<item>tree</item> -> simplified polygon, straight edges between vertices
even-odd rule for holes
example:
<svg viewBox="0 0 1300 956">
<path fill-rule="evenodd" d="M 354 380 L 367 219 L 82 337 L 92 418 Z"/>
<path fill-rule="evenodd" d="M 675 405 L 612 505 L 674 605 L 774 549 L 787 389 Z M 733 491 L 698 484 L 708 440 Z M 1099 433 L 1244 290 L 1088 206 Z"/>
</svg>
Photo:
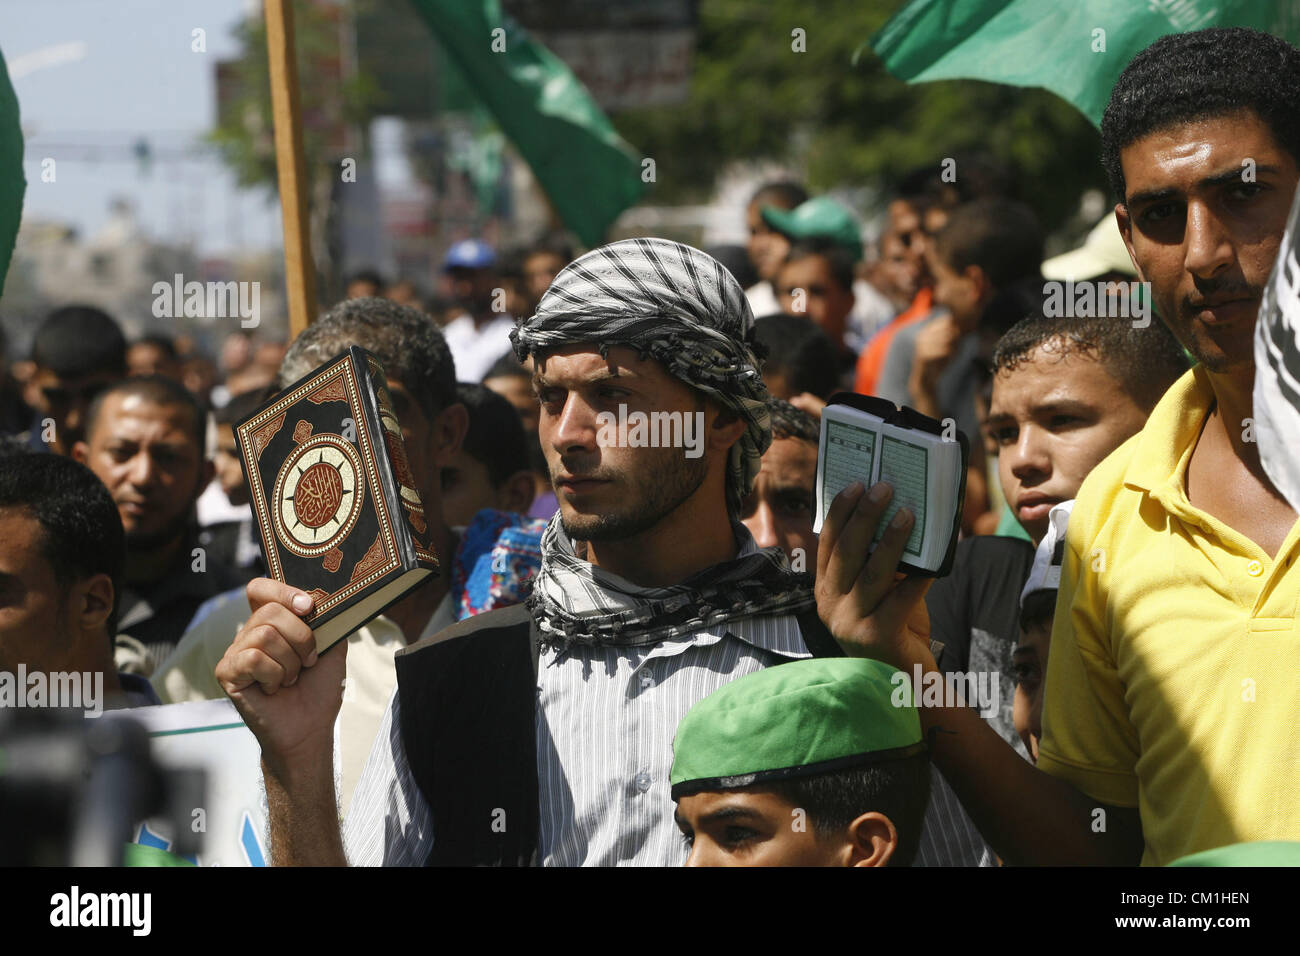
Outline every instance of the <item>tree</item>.
<svg viewBox="0 0 1300 956">
<path fill-rule="evenodd" d="M 693 80 L 686 104 L 621 112 L 612 117 L 621 134 L 657 163 L 658 180 L 647 201 L 666 203 L 699 201 L 709 195 L 720 171 L 737 160 L 773 159 L 805 169 L 810 187 L 820 190 L 841 186 L 885 186 L 906 170 L 965 152 L 985 151 L 1014 165 L 1019 196 L 1031 203 L 1050 228 L 1075 211 L 1079 195 L 1088 188 L 1105 188 L 1098 133 L 1080 112 L 1050 93 L 966 80 L 909 86 L 888 73 L 868 45 L 853 64 L 854 55 L 903 4 L 900 0 L 822 0 L 814 6 L 797 0 L 701 0 Z M 798 30 L 802 30 L 805 52 L 797 52 Z"/>
<path fill-rule="evenodd" d="M 344 9 L 329 3 L 294 3 L 295 49 L 299 79 L 304 160 L 310 185 L 312 248 L 318 272 L 329 275 L 329 251 L 326 239 L 332 186 L 340 176 L 340 160 L 348 153 L 360 152 L 364 145 L 355 131 L 377 98 L 374 81 L 363 72 L 343 69 L 342 33 Z M 272 198 L 278 194 L 265 23 L 259 14 L 243 21 L 235 31 L 241 54 L 219 66 L 219 89 L 223 90 L 217 124 L 208 138 L 242 187 L 264 187 Z"/>
</svg>

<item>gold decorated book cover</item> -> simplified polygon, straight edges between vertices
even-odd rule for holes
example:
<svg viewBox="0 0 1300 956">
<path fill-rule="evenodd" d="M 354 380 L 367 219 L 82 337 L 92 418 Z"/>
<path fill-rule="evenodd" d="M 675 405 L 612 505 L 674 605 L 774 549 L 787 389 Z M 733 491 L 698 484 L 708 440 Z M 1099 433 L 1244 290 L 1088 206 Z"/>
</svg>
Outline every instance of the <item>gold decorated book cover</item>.
<svg viewBox="0 0 1300 956">
<path fill-rule="evenodd" d="M 408 464 L 404 443 L 380 363 L 366 350 L 353 346 L 276 396 L 236 427 L 235 433 L 270 576 L 312 594 L 315 604 L 309 619 L 321 652 L 365 624 L 440 569 L 428 539 L 428 522 Z"/>
</svg>

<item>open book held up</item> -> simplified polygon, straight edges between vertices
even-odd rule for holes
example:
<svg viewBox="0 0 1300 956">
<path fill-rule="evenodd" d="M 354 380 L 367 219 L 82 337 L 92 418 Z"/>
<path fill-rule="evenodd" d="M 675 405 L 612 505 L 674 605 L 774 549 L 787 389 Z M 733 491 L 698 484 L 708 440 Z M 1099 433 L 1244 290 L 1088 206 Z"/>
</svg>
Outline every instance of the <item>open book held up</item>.
<svg viewBox="0 0 1300 956">
<path fill-rule="evenodd" d="M 959 535 L 969 449 L 967 437 L 953 426 L 928 417 L 906 406 L 899 408 L 887 399 L 837 392 L 822 412 L 816 484 L 815 532 L 820 532 L 834 496 L 857 480 L 868 488 L 882 480 L 895 490 L 872 543 L 873 549 L 890 519 L 902 506 L 910 509 L 916 518 L 898 570 L 924 576 L 942 576 L 948 574 Z"/>
</svg>

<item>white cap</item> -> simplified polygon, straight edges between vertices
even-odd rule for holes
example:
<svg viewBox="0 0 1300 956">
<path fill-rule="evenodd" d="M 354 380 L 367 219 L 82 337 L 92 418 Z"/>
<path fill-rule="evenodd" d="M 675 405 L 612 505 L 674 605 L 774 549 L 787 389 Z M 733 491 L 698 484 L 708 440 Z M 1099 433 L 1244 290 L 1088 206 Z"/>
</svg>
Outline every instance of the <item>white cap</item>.
<svg viewBox="0 0 1300 956">
<path fill-rule="evenodd" d="M 1067 527 L 1074 503 L 1072 499 L 1053 506 L 1050 511 L 1047 533 L 1038 546 L 1032 566 L 1020 598 L 1021 606 L 1029 595 L 1038 591 L 1057 590 L 1059 586 Z"/>
<path fill-rule="evenodd" d="M 1044 279 L 1060 281 L 1083 281 L 1095 278 L 1109 272 L 1117 272 L 1132 276 L 1137 275 L 1113 213 L 1108 213 L 1090 232 L 1082 245 L 1078 248 L 1042 262 L 1042 275 Z"/>
</svg>

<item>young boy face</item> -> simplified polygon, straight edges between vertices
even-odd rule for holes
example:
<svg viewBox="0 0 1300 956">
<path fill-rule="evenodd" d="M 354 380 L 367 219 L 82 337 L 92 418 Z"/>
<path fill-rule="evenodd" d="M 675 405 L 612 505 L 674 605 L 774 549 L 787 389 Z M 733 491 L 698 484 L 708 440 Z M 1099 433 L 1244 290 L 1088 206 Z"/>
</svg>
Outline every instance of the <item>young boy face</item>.
<svg viewBox="0 0 1300 956">
<path fill-rule="evenodd" d="M 747 247 L 749 257 L 761 279 L 770 281 L 774 278 L 790 248 L 790 239 L 772 229 L 762 218 L 763 203 L 751 203 L 746 209 L 746 219 L 749 236 Z"/>
<path fill-rule="evenodd" d="M 1074 498 L 1087 474 L 1112 451 L 1143 427 L 1147 415 L 1093 356 L 1074 351 L 1062 354 L 1056 341 L 1039 346 L 1013 370 L 1002 370 L 995 375 L 987 428 L 998 448 L 998 469 L 1003 492 L 1016 517 L 1037 544 L 1047 532 L 1049 511 L 1054 504 Z"/>
<path fill-rule="evenodd" d="M 1014 697 L 1013 723 L 1033 762 L 1037 762 L 1042 731 L 1041 722 L 1043 691 L 1050 647 L 1052 620 L 1048 618 L 1021 631 L 1020 640 L 1013 653 L 1012 674 L 1016 682 Z"/>
<path fill-rule="evenodd" d="M 217 424 L 215 428 L 216 434 L 216 449 L 213 460 L 217 478 L 223 491 L 232 505 L 249 504 L 250 498 L 240 463 L 240 457 L 234 437 L 232 424 Z"/>
<path fill-rule="evenodd" d="M 854 305 L 854 295 L 851 288 L 846 289 L 835 276 L 830 263 L 823 255 L 808 255 L 792 262 L 787 262 L 780 266 L 773 281 L 778 302 L 786 313 L 807 315 L 837 344 L 842 343 L 848 317 Z M 802 290 L 802 303 L 796 302 L 796 290 Z"/>
<path fill-rule="evenodd" d="M 526 469 L 515 472 L 498 484 L 492 483 L 488 465 L 461 448 L 442 470 L 442 507 L 444 519 L 451 528 L 468 526 L 480 510 L 488 508 L 521 514 L 526 513 L 533 500 L 534 486 L 531 472 Z"/>
<path fill-rule="evenodd" d="M 986 301 L 987 284 L 982 278 L 983 272 L 974 266 L 959 273 L 936 252 L 934 244 L 929 244 L 925 253 L 928 270 L 934 281 L 934 303 L 948 309 L 957 325 L 965 331 L 973 331 L 977 326 Z"/>
<path fill-rule="evenodd" d="M 721 791 L 705 791 L 678 799 L 675 819 L 690 848 L 686 866 L 884 866 L 897 848 L 898 838 L 892 823 L 880 813 L 870 812 L 858 817 L 843 833 L 832 836 L 818 834 L 806 813 L 772 791 L 755 787 Z"/>
</svg>

